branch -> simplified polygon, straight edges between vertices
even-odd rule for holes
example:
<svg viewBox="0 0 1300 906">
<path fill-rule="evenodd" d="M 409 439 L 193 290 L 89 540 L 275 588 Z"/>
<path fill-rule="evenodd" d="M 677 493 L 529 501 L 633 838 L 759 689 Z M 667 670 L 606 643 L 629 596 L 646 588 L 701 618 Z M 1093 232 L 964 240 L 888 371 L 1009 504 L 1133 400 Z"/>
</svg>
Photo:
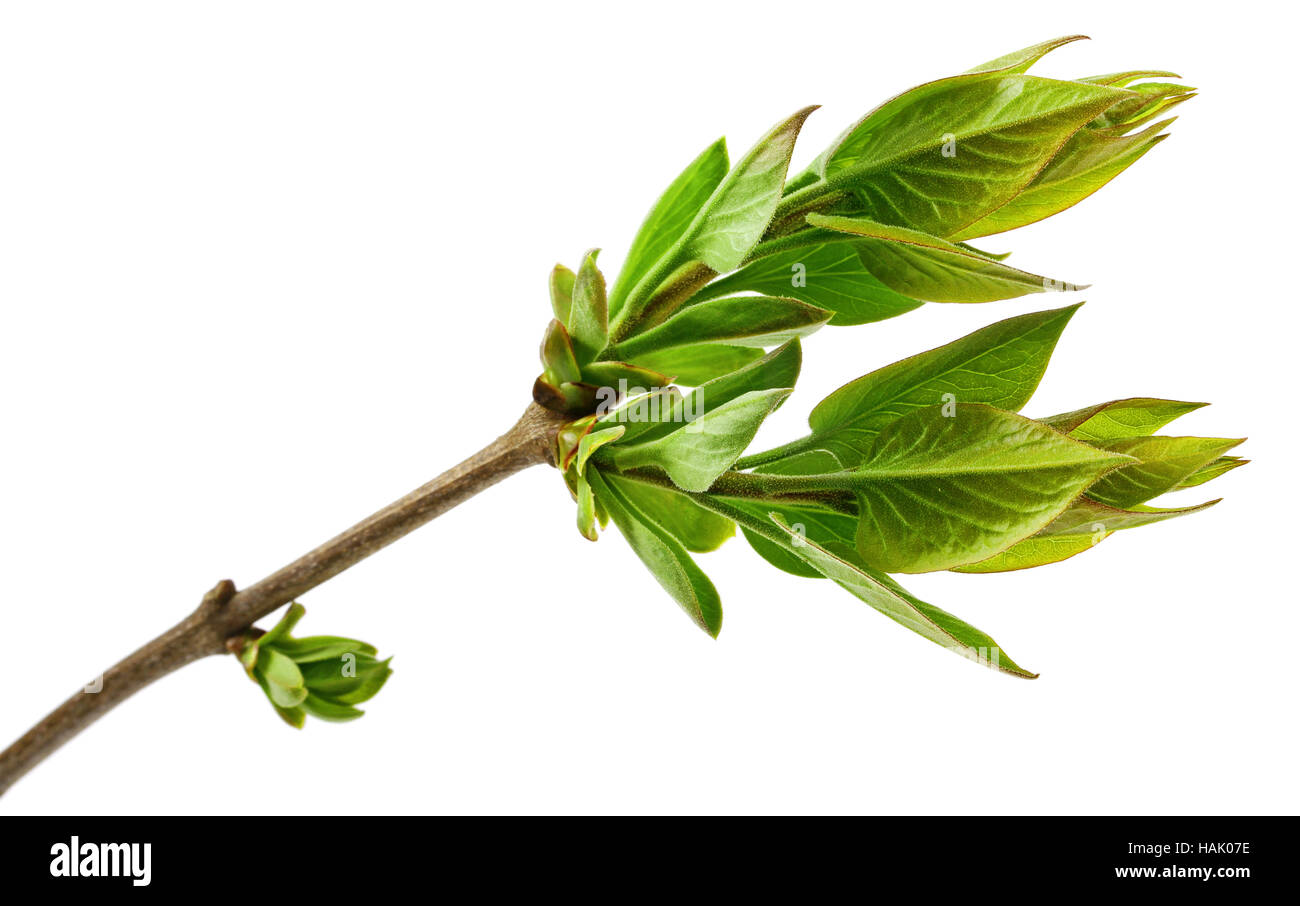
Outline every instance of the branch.
<svg viewBox="0 0 1300 906">
<path fill-rule="evenodd" d="M 0 794 L 64 743 L 108 711 L 150 683 L 202 657 L 227 653 L 226 642 L 260 619 L 506 477 L 529 466 L 551 462 L 555 435 L 567 417 L 533 403 L 508 432 L 458 465 L 252 586 L 237 592 L 231 580 L 224 580 L 205 595 L 201 604 L 189 617 L 107 670 L 97 691 L 82 690 L 57 708 L 0 755 Z"/>
</svg>

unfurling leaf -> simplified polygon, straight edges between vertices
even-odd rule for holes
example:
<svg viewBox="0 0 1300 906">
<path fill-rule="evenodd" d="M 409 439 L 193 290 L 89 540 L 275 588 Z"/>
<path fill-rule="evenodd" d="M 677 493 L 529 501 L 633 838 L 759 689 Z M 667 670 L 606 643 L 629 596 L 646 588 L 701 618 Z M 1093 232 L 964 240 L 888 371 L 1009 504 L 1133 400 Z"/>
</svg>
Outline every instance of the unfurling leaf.
<svg viewBox="0 0 1300 906">
<path fill-rule="evenodd" d="M 646 352 L 707 343 L 761 347 L 775 345 L 795 337 L 808 336 L 830 320 L 833 313 L 794 299 L 764 296 L 737 296 L 704 301 L 684 309 L 662 324 L 616 345 L 612 351 L 626 360 L 635 360 Z"/>
<path fill-rule="evenodd" d="M 663 587 L 695 622 L 711 636 L 716 637 L 721 629 L 722 617 L 721 601 L 712 583 L 695 563 L 681 543 L 669 532 L 618 491 L 602 480 L 598 469 L 591 469 L 587 474 L 596 494 L 603 500 L 615 524 L 634 551 Z"/>
<path fill-rule="evenodd" d="M 613 447 L 610 456 L 615 467 L 621 470 L 649 467 L 661 468 L 676 485 L 688 491 L 704 491 L 724 472 L 732 466 L 750 442 L 762 422 L 791 392 L 789 388 L 747 392 L 711 410 L 657 439 Z"/>
<path fill-rule="evenodd" d="M 793 528 L 779 512 L 771 512 L 766 522 L 734 507 L 732 502 L 710 498 L 707 505 L 721 515 L 729 516 L 792 557 L 802 561 L 881 613 L 935 643 L 1002 671 L 1025 678 L 1034 678 L 1038 675 L 1025 670 L 1004 654 L 991 637 L 950 614 L 913 596 L 890 578 L 827 550 L 811 533 Z"/>
<path fill-rule="evenodd" d="M 811 214 L 807 220 L 815 226 L 860 237 L 856 249 L 867 270 L 892 289 L 925 301 L 959 303 L 979 303 L 1014 298 L 1031 293 L 1078 290 L 1082 287 L 1018 270 L 989 257 L 940 238 L 897 226 L 891 226 L 860 218 Z"/>
<path fill-rule="evenodd" d="M 686 230 L 629 292 L 626 303 L 620 304 L 614 334 L 616 340 L 622 340 L 645 310 L 655 292 L 684 266 L 695 263 L 715 273 L 730 271 L 740 266 L 764 233 L 780 200 L 794 143 L 805 120 L 816 107 L 810 106 L 799 111 L 773 128 L 730 170 L 702 206 Z"/>
<path fill-rule="evenodd" d="M 574 283 L 572 307 L 567 325 L 577 359 L 580 365 L 592 361 L 605 346 L 608 336 L 608 312 L 604 277 L 596 266 L 596 260 L 599 250 L 593 249 L 586 253 Z"/>
<path fill-rule="evenodd" d="M 833 326 L 861 324 L 892 318 L 912 310 L 923 304 L 920 300 L 897 292 L 878 279 L 867 266 L 859 253 L 860 243 L 838 239 L 815 245 L 798 247 L 760 258 L 737 271 L 708 285 L 694 297 L 697 302 L 739 292 L 753 292 L 796 299 L 835 313 L 829 323 Z"/>
<path fill-rule="evenodd" d="M 956 572 L 987 573 L 1020 570 L 1062 561 L 1091 549 L 1117 530 L 1132 528 L 1202 511 L 1216 504 L 1217 500 L 1190 507 L 1162 509 L 1147 507 L 1130 510 L 1114 508 L 1083 497 L 1077 500 L 1060 516 L 1039 532 L 986 560 L 955 568 Z"/>
<path fill-rule="evenodd" d="M 1244 439 L 1151 436 L 1124 438 L 1099 443 L 1100 448 L 1131 456 L 1137 461 L 1106 476 L 1087 490 L 1088 496 L 1099 502 L 1122 508 L 1136 506 L 1174 489 L 1206 465 L 1219 459 L 1224 453 L 1242 443 Z"/>
<path fill-rule="evenodd" d="M 1012 72 L 962 75 L 921 86 L 882 105 L 833 145 L 823 161 L 819 181 L 801 189 L 782 208 L 851 195 L 859 213 L 872 220 L 948 237 L 1009 201 L 1031 181 L 1069 137 L 1113 104 L 1133 95 L 1125 89 L 1056 80 Z"/>
<path fill-rule="evenodd" d="M 644 366 L 665 374 L 675 375 L 678 382 L 691 386 L 697 386 L 741 368 L 745 365 L 763 357 L 764 351 L 760 348 L 712 344 L 702 344 L 677 347 L 643 353 L 637 359 Z"/>
<path fill-rule="evenodd" d="M 1038 419 L 1045 424 L 1071 436 L 1092 443 L 1103 442 L 1122 438 L 1150 435 L 1181 416 L 1201 408 L 1208 404 L 1149 398 L 1129 398 L 1099 404 L 1070 412 Z"/>
<path fill-rule="evenodd" d="M 685 232 L 728 171 L 729 165 L 725 139 L 720 139 L 702 153 L 675 179 L 648 214 L 630 248 L 624 265 L 609 295 L 609 309 L 611 317 L 617 315 L 629 293 Z"/>
</svg>

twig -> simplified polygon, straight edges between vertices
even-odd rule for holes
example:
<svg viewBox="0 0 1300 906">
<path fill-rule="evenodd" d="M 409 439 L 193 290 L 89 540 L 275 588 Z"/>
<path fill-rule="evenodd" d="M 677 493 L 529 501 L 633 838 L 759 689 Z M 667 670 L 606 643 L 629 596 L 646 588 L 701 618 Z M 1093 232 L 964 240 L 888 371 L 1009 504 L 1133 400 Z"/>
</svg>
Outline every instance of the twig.
<svg viewBox="0 0 1300 906">
<path fill-rule="evenodd" d="M 552 461 L 552 443 L 566 417 L 533 403 L 507 433 L 458 465 L 278 571 L 239 592 L 229 579 L 216 584 L 191 615 L 105 672 L 97 692 L 82 690 L 58 707 L 0 755 L 0 794 L 73 736 L 143 687 L 183 666 L 206 656 L 227 653 L 226 640 L 246 631 L 254 622 L 522 468 Z"/>
</svg>

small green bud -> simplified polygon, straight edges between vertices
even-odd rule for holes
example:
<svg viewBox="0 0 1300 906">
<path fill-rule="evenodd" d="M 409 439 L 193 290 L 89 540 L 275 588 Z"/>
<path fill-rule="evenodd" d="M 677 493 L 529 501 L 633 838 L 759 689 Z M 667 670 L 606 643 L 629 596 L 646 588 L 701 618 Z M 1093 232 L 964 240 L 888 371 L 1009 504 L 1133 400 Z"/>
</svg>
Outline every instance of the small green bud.
<svg viewBox="0 0 1300 906">
<path fill-rule="evenodd" d="M 269 631 L 251 630 L 231 645 L 251 679 L 258 683 L 281 718 L 294 727 L 301 728 L 308 714 L 324 720 L 347 721 L 361 716 L 365 713 L 355 706 L 374 697 L 391 675 L 390 659 L 377 660 L 375 647 L 358 640 L 334 636 L 292 637 L 290 631 L 306 612 L 302 605 L 294 602 L 279 623 Z"/>
</svg>

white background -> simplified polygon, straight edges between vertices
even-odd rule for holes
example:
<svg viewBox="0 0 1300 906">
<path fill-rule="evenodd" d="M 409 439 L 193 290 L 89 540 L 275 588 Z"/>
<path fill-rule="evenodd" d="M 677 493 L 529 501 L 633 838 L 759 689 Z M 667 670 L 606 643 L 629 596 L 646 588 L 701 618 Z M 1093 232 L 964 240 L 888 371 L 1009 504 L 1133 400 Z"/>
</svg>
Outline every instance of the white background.
<svg viewBox="0 0 1300 906">
<path fill-rule="evenodd" d="M 1026 683 L 983 670 L 903 630 L 834 586 L 777 573 L 737 539 L 701 561 L 722 591 L 727 621 L 717 642 L 692 627 L 612 530 L 595 547 L 579 537 L 561 478 L 545 466 L 520 474 L 306 596 L 303 631 L 357 635 L 396 655 L 394 678 L 359 723 L 288 730 L 231 658 L 209 658 L 142 692 L 49 759 L 0 801 L 0 812 L 516 812 L 1295 813 L 1296 722 L 1294 120 L 1282 87 L 1295 52 L 1266 7 L 1011 4 L 695 3 L 675 4 L 7 3 L 0 19 L 0 365 L 4 440 L 0 446 L 1 744 L 7 743 L 100 670 L 187 613 L 218 578 L 250 583 L 492 440 L 524 409 L 536 373 L 549 267 L 599 245 L 611 277 L 647 207 L 687 160 L 724 132 L 735 158 L 771 124 L 809 102 L 826 105 L 807 123 L 796 168 L 869 107 L 904 88 L 1062 33 L 1093 35 L 1052 55 L 1034 71 L 1066 78 L 1147 66 L 1177 70 L 1204 93 L 1181 108 L 1173 138 L 1077 209 L 984 245 L 1028 269 L 1092 286 L 1028 412 L 1041 415 L 1133 394 L 1215 402 L 1176 424 L 1176 432 L 1242 437 L 1253 464 L 1175 502 L 1228 497 L 1211 512 L 1121 535 L 1063 565 L 999 576 L 921 575 L 912 590 L 984 629 L 1042 679 Z M 758 439 L 763 446 L 797 437 L 812 404 L 850 378 L 1002 318 L 1072 300 L 1034 296 L 985 306 L 931 306 L 883 324 L 825 330 L 807 342 L 800 388 Z"/>
</svg>

